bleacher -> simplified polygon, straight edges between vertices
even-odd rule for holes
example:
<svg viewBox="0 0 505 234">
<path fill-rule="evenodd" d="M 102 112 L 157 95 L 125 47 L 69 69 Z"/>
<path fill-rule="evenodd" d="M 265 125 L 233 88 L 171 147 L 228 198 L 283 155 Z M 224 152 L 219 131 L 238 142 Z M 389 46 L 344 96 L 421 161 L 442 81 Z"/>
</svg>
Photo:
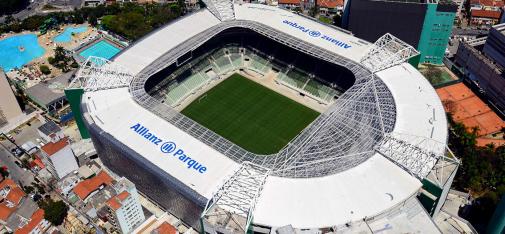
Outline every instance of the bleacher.
<svg viewBox="0 0 505 234">
<path fill-rule="evenodd" d="M 269 61 L 263 58 L 256 55 L 251 55 L 253 56 L 250 56 L 251 61 L 250 62 L 250 68 L 261 73 L 265 73 L 269 71 L 272 68 L 268 65 Z"/>
<path fill-rule="evenodd" d="M 296 69 L 292 69 L 287 72 L 282 72 L 278 74 L 277 80 L 285 85 L 294 89 L 298 91 L 306 94 L 320 101 L 327 103 L 332 101 L 335 96 L 339 95 L 339 92 L 324 84 L 314 79 L 309 78 L 309 76 L 305 73 Z"/>
<path fill-rule="evenodd" d="M 211 79 L 209 77 L 200 73 L 196 73 L 184 79 L 179 82 L 177 81 L 168 86 L 168 92 L 166 95 L 166 102 L 172 106 L 176 105 L 190 94 L 201 87 L 205 83 Z"/>
<path fill-rule="evenodd" d="M 215 50 L 200 57 L 194 65 L 189 64 L 189 68 L 179 68 L 188 70 L 179 70 L 179 73 L 175 72 L 177 79 L 169 83 L 166 90 L 163 94 L 167 103 L 172 106 L 176 106 L 187 97 L 203 86 L 215 77 L 209 77 L 207 71 L 212 68 L 217 76 L 245 67 L 262 74 L 269 72 L 275 66 L 278 71 L 277 81 L 295 90 L 324 103 L 330 103 L 340 92 L 309 76 L 304 70 L 299 68 L 298 65 L 290 66 L 281 61 L 277 61 L 275 55 L 272 61 L 267 60 L 264 54 L 259 53 L 256 49 L 250 47 L 243 49 L 237 45 L 233 45 L 228 47 Z M 309 68 L 314 65 L 306 65 L 304 67 Z M 289 60 L 288 55 L 283 58 Z"/>
<path fill-rule="evenodd" d="M 243 59 L 241 55 L 237 53 L 233 53 L 230 55 L 230 59 L 232 62 L 233 66 L 237 69 L 242 67 L 243 65 Z"/>
<path fill-rule="evenodd" d="M 334 96 L 339 95 L 337 91 L 327 86 L 326 86 L 319 82 L 313 79 L 310 79 L 307 83 L 304 88 L 304 90 L 308 92 L 314 96 L 327 102 L 330 102 L 333 98 Z"/>
</svg>

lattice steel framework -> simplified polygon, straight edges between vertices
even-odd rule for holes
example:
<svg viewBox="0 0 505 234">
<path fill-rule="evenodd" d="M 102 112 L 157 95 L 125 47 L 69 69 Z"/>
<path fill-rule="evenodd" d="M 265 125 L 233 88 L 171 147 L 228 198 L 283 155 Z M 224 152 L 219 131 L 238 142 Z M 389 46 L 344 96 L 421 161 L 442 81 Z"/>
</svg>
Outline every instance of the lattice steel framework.
<svg viewBox="0 0 505 234">
<path fill-rule="evenodd" d="M 392 35 L 388 33 L 379 38 L 361 59 L 361 63 L 371 71 L 374 73 L 396 65 L 398 65 L 415 56 L 419 54 L 419 52 L 411 46 Z"/>
<path fill-rule="evenodd" d="M 245 20 L 234 20 L 232 1 L 221 0 L 204 0 L 208 8 L 223 22 L 202 32 L 167 52 L 140 72 L 133 80 L 129 72 L 107 60 L 94 57 L 87 60 L 72 83 L 77 86 L 84 87 L 86 91 L 129 86 L 131 94 L 140 105 L 230 158 L 241 163 L 241 167 L 219 187 L 207 204 L 201 218 L 218 232 L 246 232 L 251 222 L 255 204 L 266 180 L 269 175 L 297 178 L 308 178 L 328 175 L 346 170 L 363 162 L 377 151 L 419 179 L 423 179 L 442 162 L 458 164 L 457 159 L 446 156 L 446 145 L 427 138 L 392 133 L 396 118 L 396 108 L 394 99 L 386 85 L 375 76 L 376 72 L 401 63 L 419 53 L 413 48 L 390 34 L 386 34 L 378 40 L 358 63 L 316 46 L 306 43 L 301 40 L 262 24 Z M 276 155 L 258 155 L 247 151 L 176 111 L 159 99 L 151 96 L 145 91 L 145 82 L 153 75 L 167 66 L 174 63 L 179 57 L 195 49 L 219 33 L 232 28 L 246 28 L 285 45 L 315 57 L 348 68 L 354 75 L 357 81 L 342 96 Z"/>
<path fill-rule="evenodd" d="M 381 142 L 376 145 L 375 149 L 387 158 L 414 176 L 421 180 L 425 178 L 428 174 L 434 170 L 443 169 L 447 163 L 452 164 L 459 164 L 459 160 L 454 157 L 445 143 L 439 142 L 429 138 L 406 134 L 394 133 L 390 133 L 385 135 Z"/>
<path fill-rule="evenodd" d="M 116 63 L 114 63 L 106 59 L 100 57 L 90 56 L 83 64 L 73 81 L 70 83 L 69 88 L 82 88 L 86 91 L 93 91 L 97 90 L 110 89 L 122 87 L 128 87 L 134 76 L 125 68 Z"/>
<path fill-rule="evenodd" d="M 246 233 L 252 221 L 252 215 L 255 207 L 256 201 L 271 170 L 248 162 L 243 162 L 240 168 L 227 179 L 225 181 L 223 185 L 219 187 L 212 197 L 207 203 L 201 217 L 205 227 L 208 224 L 212 225 L 212 229 L 221 233 L 239 233 L 237 232 Z"/>
<path fill-rule="evenodd" d="M 222 21 L 234 20 L 235 18 L 234 8 L 233 1 L 227 0 L 203 0 L 207 7 L 216 17 Z"/>
</svg>

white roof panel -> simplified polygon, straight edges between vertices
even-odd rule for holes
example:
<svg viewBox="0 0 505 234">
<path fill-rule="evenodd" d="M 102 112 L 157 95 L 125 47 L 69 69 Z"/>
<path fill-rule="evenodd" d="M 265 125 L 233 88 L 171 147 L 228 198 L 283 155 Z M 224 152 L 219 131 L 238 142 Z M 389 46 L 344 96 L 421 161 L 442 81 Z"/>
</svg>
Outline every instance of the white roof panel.
<svg viewBox="0 0 505 234">
<path fill-rule="evenodd" d="M 358 62 L 361 57 L 367 50 L 371 44 L 344 32 L 307 18 L 282 9 L 265 5 L 243 3 L 245 4 L 235 4 L 235 18 L 238 20 L 249 20 L 258 22 L 307 42 Z"/>
<path fill-rule="evenodd" d="M 293 179 L 270 176 L 265 184 L 254 213 L 254 222 L 260 224 L 271 226 L 282 226 L 290 224 L 297 228 L 329 227 L 361 219 L 367 216 L 372 216 L 384 211 L 414 195 L 422 185 L 419 181 L 379 154 L 376 154 L 362 164 L 343 172 L 329 176 L 309 179 Z"/>
<path fill-rule="evenodd" d="M 209 11 L 205 9 L 189 15 L 167 25 L 132 45 L 117 57 L 113 60 L 129 69 L 133 74 L 136 74 L 159 57 L 181 43 L 201 32 L 221 22 Z"/>
<path fill-rule="evenodd" d="M 88 100 L 87 102 L 90 115 L 98 126 L 128 147 L 134 150 L 148 160 L 206 198 L 210 198 L 218 185 L 222 184 L 224 178 L 239 168 L 238 164 L 201 142 L 140 106 L 132 100 L 127 88 L 88 92 L 84 98 Z M 153 142 L 154 138 L 148 137 L 147 132 L 155 135 L 158 140 Z M 172 143 L 165 144 L 176 147 L 162 149 L 163 145 L 168 142 Z M 190 169 L 188 164 L 194 160 Z M 142 127 L 150 131 L 140 129 Z M 201 170 L 202 166 L 207 169 Z M 195 166 L 197 162 L 200 166 Z"/>
<path fill-rule="evenodd" d="M 395 100 L 396 106 L 396 120 L 394 132 L 430 138 L 439 142 L 445 143 L 448 136 L 446 115 L 442 104 L 438 95 L 426 78 L 424 78 L 420 72 L 408 63 L 403 64 L 382 71 L 377 74 L 390 90 Z"/>
</svg>

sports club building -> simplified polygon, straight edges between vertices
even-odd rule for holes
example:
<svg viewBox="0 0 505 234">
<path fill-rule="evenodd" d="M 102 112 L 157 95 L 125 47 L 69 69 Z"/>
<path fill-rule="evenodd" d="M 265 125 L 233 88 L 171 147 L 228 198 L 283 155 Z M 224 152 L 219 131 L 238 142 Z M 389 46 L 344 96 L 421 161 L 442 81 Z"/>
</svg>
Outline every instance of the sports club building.
<svg viewBox="0 0 505 234">
<path fill-rule="evenodd" d="M 83 118 L 77 120 L 83 137 L 90 136 L 104 164 L 115 173 L 128 177 L 142 193 L 188 225 L 209 233 L 262 232 L 300 230 L 314 233 L 335 231 L 372 233 L 378 231 L 435 233 L 439 231 L 430 216 L 437 215 L 452 183 L 459 162 L 446 147 L 448 133 L 444 109 L 434 89 L 416 69 L 405 61 L 418 53 L 413 48 L 387 33 L 374 44 L 357 38 L 348 32 L 278 8 L 258 4 L 234 3 L 223 0 L 208 0 L 205 8 L 184 17 L 150 34 L 129 47 L 111 61 L 92 57 L 81 69 L 66 93 L 75 113 L 81 112 Z M 181 114 L 172 105 L 152 93 L 160 83 L 181 76 L 180 69 L 188 67 L 210 80 L 243 66 L 244 62 L 219 65 L 220 58 L 217 52 L 211 55 L 214 60 L 199 71 L 196 60 L 221 47 L 232 59 L 235 53 L 261 61 L 256 73 L 271 72 L 287 74 L 296 67 L 321 80 L 339 79 L 326 83 L 342 92 L 339 96 L 328 100 L 326 110 L 279 152 L 271 155 L 257 155 L 247 151 Z M 303 60 L 287 61 L 296 54 Z M 309 67 L 308 64 L 323 64 L 318 68 Z"/>
</svg>

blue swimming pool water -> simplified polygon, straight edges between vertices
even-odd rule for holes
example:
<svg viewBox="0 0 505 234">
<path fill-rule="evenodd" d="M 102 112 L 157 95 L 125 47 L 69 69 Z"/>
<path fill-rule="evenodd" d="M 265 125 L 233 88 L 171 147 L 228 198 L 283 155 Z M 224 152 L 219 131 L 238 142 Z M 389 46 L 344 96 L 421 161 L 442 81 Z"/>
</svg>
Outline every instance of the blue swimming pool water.
<svg viewBox="0 0 505 234">
<path fill-rule="evenodd" d="M 53 38 L 54 42 L 60 43 L 65 42 L 70 42 L 72 39 L 72 33 L 76 34 L 84 32 L 87 30 L 87 26 L 81 26 L 79 27 L 67 27 L 62 33 L 58 35 Z"/>
<path fill-rule="evenodd" d="M 42 48 L 38 43 L 36 34 L 26 34 L 24 35 L 19 35 L 0 40 L 0 66 L 3 70 L 7 72 L 14 68 L 20 68 L 24 65 L 36 58 L 41 57 L 45 52 L 44 48 Z"/>
<path fill-rule="evenodd" d="M 102 40 L 97 43 L 87 48 L 78 54 L 81 56 L 85 58 L 86 59 L 91 56 L 102 57 L 100 58 L 110 59 L 115 55 L 121 51 L 121 49 L 115 46 L 104 40 Z"/>
</svg>

